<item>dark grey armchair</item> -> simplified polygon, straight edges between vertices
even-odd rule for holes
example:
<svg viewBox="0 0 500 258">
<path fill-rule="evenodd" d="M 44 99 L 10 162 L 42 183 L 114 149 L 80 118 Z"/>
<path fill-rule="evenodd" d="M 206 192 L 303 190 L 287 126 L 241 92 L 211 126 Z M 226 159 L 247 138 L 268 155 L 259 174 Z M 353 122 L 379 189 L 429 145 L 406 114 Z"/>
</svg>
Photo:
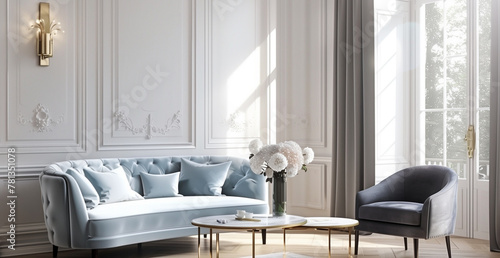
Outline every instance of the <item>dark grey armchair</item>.
<svg viewBox="0 0 500 258">
<path fill-rule="evenodd" d="M 414 239 L 414 256 L 418 258 L 418 239 L 426 239 L 445 236 L 448 257 L 451 257 L 450 236 L 454 232 L 457 206 L 457 192 L 458 178 L 455 172 L 447 167 L 439 166 L 417 166 L 404 169 L 388 177 L 378 184 L 357 193 L 355 215 L 359 223 L 355 232 L 355 254 L 358 254 L 359 235 L 361 231 L 400 236 L 404 237 L 405 250 L 407 250 L 407 237 Z"/>
</svg>

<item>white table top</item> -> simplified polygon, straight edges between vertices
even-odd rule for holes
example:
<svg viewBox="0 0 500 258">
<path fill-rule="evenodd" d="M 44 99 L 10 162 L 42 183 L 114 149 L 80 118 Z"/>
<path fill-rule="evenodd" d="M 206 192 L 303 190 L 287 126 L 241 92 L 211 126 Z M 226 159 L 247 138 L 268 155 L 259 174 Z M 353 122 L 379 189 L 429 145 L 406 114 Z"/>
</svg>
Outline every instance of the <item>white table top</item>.
<svg viewBox="0 0 500 258">
<path fill-rule="evenodd" d="M 251 229 L 259 229 L 282 228 L 287 228 L 299 226 L 303 225 L 308 221 L 304 218 L 298 216 L 288 215 L 277 217 L 266 217 L 254 216 L 254 219 L 258 219 L 261 221 L 252 221 L 236 220 L 236 215 L 217 215 L 215 216 L 203 217 L 192 220 L 192 224 L 196 226 L 201 227 L 219 229 L 231 229 L 229 230 L 240 229 L 246 230 Z M 223 219 L 228 221 L 224 224 L 217 222 L 218 218 L 219 220 Z"/>
<path fill-rule="evenodd" d="M 323 228 L 340 228 L 353 227 L 358 225 L 359 223 L 358 221 L 354 219 L 335 217 L 306 217 L 307 221 L 306 225 L 302 225 L 302 227 Z"/>
</svg>

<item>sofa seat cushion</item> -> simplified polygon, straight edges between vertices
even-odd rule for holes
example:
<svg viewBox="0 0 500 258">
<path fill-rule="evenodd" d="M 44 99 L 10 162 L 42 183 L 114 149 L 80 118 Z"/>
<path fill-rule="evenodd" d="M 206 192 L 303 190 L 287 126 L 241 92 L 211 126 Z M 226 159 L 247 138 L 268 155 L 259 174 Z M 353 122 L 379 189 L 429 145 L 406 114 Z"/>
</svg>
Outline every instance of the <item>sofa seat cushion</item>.
<svg viewBox="0 0 500 258">
<path fill-rule="evenodd" d="M 359 208 L 359 219 L 377 221 L 400 224 L 410 225 L 415 226 L 419 226 L 421 219 L 421 215 L 423 204 L 414 202 L 396 201 L 387 201 L 383 202 L 377 202 L 369 204 L 363 205 Z"/>
<path fill-rule="evenodd" d="M 116 237 L 122 235 L 142 234 L 145 232 L 160 231 L 175 228 L 182 228 L 195 227 L 191 224 L 191 220 L 199 217 L 226 214 L 235 214 L 237 209 L 244 209 L 256 213 L 266 213 L 268 209 L 265 201 L 243 197 L 227 196 L 187 196 L 183 197 L 158 198 L 99 205 L 93 209 L 88 211 L 89 220 L 88 227 L 89 238 L 103 238 Z"/>
</svg>

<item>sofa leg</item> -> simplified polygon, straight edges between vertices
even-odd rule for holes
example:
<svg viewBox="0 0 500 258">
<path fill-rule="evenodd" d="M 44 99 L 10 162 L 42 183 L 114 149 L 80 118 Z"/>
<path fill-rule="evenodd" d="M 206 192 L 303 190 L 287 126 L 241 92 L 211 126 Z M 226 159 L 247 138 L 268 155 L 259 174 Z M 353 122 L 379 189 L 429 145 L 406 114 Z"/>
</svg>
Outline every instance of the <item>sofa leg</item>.
<svg viewBox="0 0 500 258">
<path fill-rule="evenodd" d="M 355 247 L 354 254 L 357 255 L 358 253 L 359 237 L 359 231 L 357 228 L 355 231 Z"/>
<path fill-rule="evenodd" d="M 415 238 L 413 239 L 414 245 L 414 258 L 417 258 L 418 256 L 419 240 L 420 239 Z"/>
<path fill-rule="evenodd" d="M 266 229 L 262 229 L 262 244 L 265 245 L 266 245 L 266 233 L 267 233 Z"/>
<path fill-rule="evenodd" d="M 405 250 L 408 250 L 407 237 L 404 237 L 404 244 Z"/>
<path fill-rule="evenodd" d="M 93 249 L 92 248 L 91 253 L 92 258 L 97 258 L 98 256 L 98 249 Z"/>
<path fill-rule="evenodd" d="M 447 248 L 448 257 L 450 258 L 452 257 L 451 254 L 451 249 L 450 240 L 450 236 L 445 236 L 445 240 Z"/>
<path fill-rule="evenodd" d="M 58 246 L 53 245 L 53 256 L 54 258 L 57 257 L 58 251 Z"/>
</svg>

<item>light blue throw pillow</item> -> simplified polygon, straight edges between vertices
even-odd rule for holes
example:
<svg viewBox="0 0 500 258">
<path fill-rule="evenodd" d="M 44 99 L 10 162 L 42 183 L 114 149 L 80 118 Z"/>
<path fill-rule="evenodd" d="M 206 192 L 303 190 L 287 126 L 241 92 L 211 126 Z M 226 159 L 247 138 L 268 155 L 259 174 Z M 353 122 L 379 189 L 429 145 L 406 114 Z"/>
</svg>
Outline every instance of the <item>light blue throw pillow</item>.
<svg viewBox="0 0 500 258">
<path fill-rule="evenodd" d="M 100 201 L 100 200 L 99 196 L 94 187 L 88 179 L 82 174 L 76 170 L 72 168 L 70 168 L 65 172 L 74 178 L 77 183 L 79 187 L 85 202 L 87 209 L 92 209 L 98 205 Z"/>
<path fill-rule="evenodd" d="M 170 197 L 174 197 L 183 196 L 179 193 L 178 188 L 180 172 L 166 174 L 162 175 L 158 175 L 145 173 L 141 173 L 140 175 L 144 192 L 144 198 L 149 199 L 149 198 Z"/>
<path fill-rule="evenodd" d="M 126 177 L 125 172 L 121 166 L 113 170 L 104 172 L 98 172 L 88 168 L 83 169 L 86 176 L 94 187 L 98 194 L 100 198 L 100 203 L 111 203 L 124 201 L 144 199 L 144 198 L 132 189 Z"/>
<path fill-rule="evenodd" d="M 206 164 L 201 164 L 182 158 L 181 161 L 181 169 L 179 181 L 179 193 L 186 196 L 200 195 L 211 196 L 220 196 L 222 193 L 222 187 L 225 181 L 231 162 L 229 161 L 224 163 L 208 165 Z"/>
</svg>

